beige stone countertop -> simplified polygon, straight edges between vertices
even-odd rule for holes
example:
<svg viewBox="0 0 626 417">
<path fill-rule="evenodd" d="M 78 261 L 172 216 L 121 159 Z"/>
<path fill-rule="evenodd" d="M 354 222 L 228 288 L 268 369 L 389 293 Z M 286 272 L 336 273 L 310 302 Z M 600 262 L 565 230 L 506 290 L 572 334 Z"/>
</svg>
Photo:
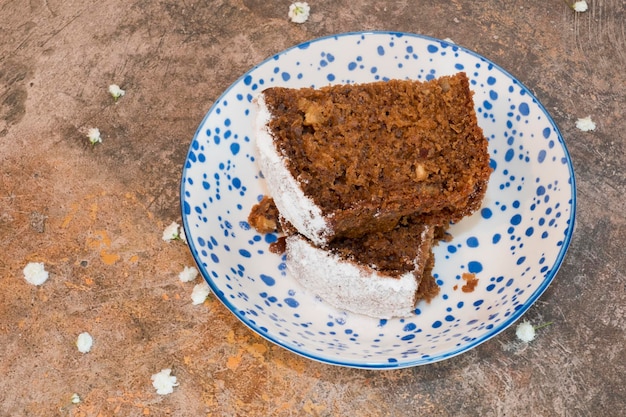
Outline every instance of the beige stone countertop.
<svg viewBox="0 0 626 417">
<path fill-rule="evenodd" d="M 288 20 L 289 2 L 250 0 L 1 0 L 0 13 L 0 416 L 618 416 L 626 410 L 626 257 L 625 172 L 626 122 L 626 8 L 622 0 L 589 0 L 586 12 L 575 12 L 565 0 L 412 2 L 354 1 L 310 1 L 311 15 L 301 25 Z M 429 365 L 382 371 L 337 367 L 303 358 L 262 338 L 244 325 L 213 294 L 200 306 L 190 303 L 192 284 L 180 282 L 178 272 L 194 263 L 187 244 L 162 241 L 163 230 L 174 221 L 181 223 L 179 196 L 181 172 L 193 135 L 212 104 L 239 77 L 259 62 L 295 44 L 342 32 L 373 30 L 410 32 L 453 41 L 494 61 L 526 85 L 548 110 L 561 131 L 574 164 L 578 196 L 576 228 L 569 250 L 553 283 L 523 317 L 535 324 L 551 322 L 532 342 L 519 348 L 513 326 L 462 355 Z M 169 367 L 179 384 L 170 395 L 157 395 L 150 375 Z M 43 262 L 50 278 L 41 286 L 29 285 L 22 271 L 29 262 Z M 95 341 L 89 354 L 78 353 L 75 341 L 80 332 L 89 332 Z M 597 125 L 594 131 L 579 131 L 576 121 L 589 115 Z M 107 88 L 116 83 L 127 92 L 115 104 Z M 91 127 L 99 128 L 103 141 L 92 146 L 86 135 Z"/>
</svg>

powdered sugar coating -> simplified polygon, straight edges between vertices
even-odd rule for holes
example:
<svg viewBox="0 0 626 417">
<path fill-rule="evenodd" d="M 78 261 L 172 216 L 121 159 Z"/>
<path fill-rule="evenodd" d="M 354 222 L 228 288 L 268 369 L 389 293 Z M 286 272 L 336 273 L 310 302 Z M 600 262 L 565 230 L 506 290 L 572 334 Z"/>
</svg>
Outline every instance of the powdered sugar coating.
<svg viewBox="0 0 626 417">
<path fill-rule="evenodd" d="M 288 237 L 286 242 L 287 254 L 287 270 L 310 292 L 317 295 L 324 301 L 340 309 L 379 318 L 404 317 L 412 316 L 415 306 L 415 294 L 418 285 L 415 275 L 410 272 L 395 278 L 385 276 L 373 269 L 343 260 L 337 255 L 325 250 L 313 246 L 300 236 L 294 235 Z"/>
<path fill-rule="evenodd" d="M 265 103 L 264 96 L 261 92 L 256 99 L 257 107 L 257 114 L 255 126 L 255 140 L 259 153 L 259 163 L 264 176 L 267 180 L 266 184 L 270 194 L 282 216 L 292 224 L 297 230 L 319 246 L 325 245 L 330 231 L 328 224 L 320 209 L 310 198 L 305 195 L 300 186 L 291 174 L 286 165 L 284 159 L 276 148 L 274 141 L 267 127 L 271 117 L 270 112 Z"/>
</svg>

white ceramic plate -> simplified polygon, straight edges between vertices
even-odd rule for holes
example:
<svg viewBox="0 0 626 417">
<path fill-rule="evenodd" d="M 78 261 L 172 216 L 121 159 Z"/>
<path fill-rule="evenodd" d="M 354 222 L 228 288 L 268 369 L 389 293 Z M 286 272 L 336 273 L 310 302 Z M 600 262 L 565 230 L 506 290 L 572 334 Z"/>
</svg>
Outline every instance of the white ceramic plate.
<svg viewBox="0 0 626 417">
<path fill-rule="evenodd" d="M 363 368 L 397 368 L 431 363 L 463 353 L 498 334 L 517 320 L 547 288 L 561 264 L 573 232 L 575 212 L 575 180 L 569 155 L 556 125 L 538 100 L 515 78 L 485 58 L 452 43 L 413 34 L 384 32 L 345 33 L 311 41 L 281 52 L 254 67 L 228 88 L 207 113 L 191 143 L 182 176 L 181 201 L 184 227 L 193 256 L 214 293 L 246 326 L 278 345 L 306 357 L 331 364 Z M 246 222 L 250 209 L 265 192 L 264 181 L 258 167 L 253 142 L 254 96 L 263 89 L 275 85 L 298 87 L 404 78 L 424 80 L 465 70 L 471 81 L 478 121 L 488 139 L 493 171 L 482 209 L 451 228 L 453 240 L 435 248 L 436 264 L 434 272 L 441 287 L 440 295 L 430 303 L 420 302 L 412 318 L 379 320 L 334 309 L 303 289 L 285 270 L 285 258 L 269 252 L 269 246 L 278 236 L 257 234 Z M 475 273 L 480 282 L 473 292 L 461 291 L 463 272 Z"/>
</svg>

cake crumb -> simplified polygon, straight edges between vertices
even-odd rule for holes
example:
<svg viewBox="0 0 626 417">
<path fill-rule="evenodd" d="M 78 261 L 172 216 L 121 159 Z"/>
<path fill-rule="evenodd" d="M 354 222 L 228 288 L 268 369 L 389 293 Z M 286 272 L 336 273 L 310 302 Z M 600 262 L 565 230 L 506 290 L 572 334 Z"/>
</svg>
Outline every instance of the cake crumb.
<svg viewBox="0 0 626 417">
<path fill-rule="evenodd" d="M 279 238 L 274 242 L 270 244 L 269 249 L 270 252 L 276 254 L 281 254 L 285 252 L 286 250 L 286 238 L 283 236 Z"/>
<path fill-rule="evenodd" d="M 279 227 L 278 224 L 278 219 L 279 213 L 272 198 L 265 195 L 256 205 L 254 205 L 248 217 L 248 222 L 254 229 L 260 233 L 268 233 L 277 232 Z"/>
<path fill-rule="evenodd" d="M 272 198 L 268 196 L 264 196 L 257 204 L 252 207 L 248 217 L 248 222 L 258 233 L 281 233 L 282 231 L 279 222 L 279 212 Z M 269 252 L 276 254 L 283 254 L 286 250 L 286 240 L 284 236 L 280 237 L 269 245 Z"/>
<path fill-rule="evenodd" d="M 476 277 L 474 273 L 463 273 L 462 275 L 462 279 L 467 282 L 461 288 L 462 292 L 466 293 L 470 293 L 473 292 L 479 281 Z"/>
</svg>

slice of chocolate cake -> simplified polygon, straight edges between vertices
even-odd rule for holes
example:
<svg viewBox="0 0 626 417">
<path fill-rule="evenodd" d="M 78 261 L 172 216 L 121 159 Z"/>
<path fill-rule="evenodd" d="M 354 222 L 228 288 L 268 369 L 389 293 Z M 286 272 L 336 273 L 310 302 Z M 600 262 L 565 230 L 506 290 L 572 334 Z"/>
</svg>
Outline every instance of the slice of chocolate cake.
<svg viewBox="0 0 626 417">
<path fill-rule="evenodd" d="M 300 233 L 320 247 L 326 247 L 333 239 L 361 237 L 365 234 L 387 232 L 395 228 L 401 218 L 410 215 L 420 216 L 428 224 L 444 225 L 459 220 L 478 208 L 485 192 L 490 170 L 486 139 L 477 123 L 468 79 L 464 73 L 423 82 L 410 80 L 393 80 L 355 85 L 338 85 L 315 89 L 311 88 L 295 89 L 276 87 L 265 90 L 257 98 L 258 107 L 256 140 L 261 168 L 269 190 L 282 216 Z"/>
<path fill-rule="evenodd" d="M 348 238 L 335 240 L 326 248 L 315 247 L 309 240 L 298 234 L 286 236 L 287 269 L 307 290 L 318 296 L 326 303 L 340 309 L 379 318 L 404 317 L 412 315 L 419 300 L 424 299 L 429 300 L 437 294 L 439 289 L 432 275 L 434 257 L 431 249 L 434 243 L 434 227 L 420 224 L 399 225 L 387 233 L 372 233 L 360 238 Z"/>
<path fill-rule="evenodd" d="M 282 232 L 287 236 L 280 239 L 284 244 L 279 245 L 287 254 L 287 270 L 309 291 L 337 308 L 378 318 L 388 318 L 402 316 L 410 316 L 419 300 L 429 300 L 438 293 L 439 288 L 432 275 L 434 264 L 433 246 L 444 237 L 445 228 L 437 226 L 425 225 L 415 218 L 403 218 L 392 231 L 370 233 L 358 238 L 337 238 L 324 248 L 317 247 L 305 237 L 300 234 L 282 219 L 270 197 L 266 196 L 253 207 L 248 217 L 248 223 L 261 233 Z"/>
<path fill-rule="evenodd" d="M 251 212 L 249 222 L 261 232 L 279 228 L 286 236 L 279 247 L 287 252 L 287 270 L 306 288 L 329 304 L 341 309 L 380 318 L 411 315 L 418 300 L 430 300 L 440 290 L 432 274 L 435 261 L 432 248 L 442 238 L 447 227 L 478 209 L 484 196 L 491 171 L 486 139 L 477 123 L 468 79 L 464 72 L 425 82 L 398 80 L 355 85 L 340 85 L 314 89 L 269 88 L 259 95 L 256 140 L 261 168 L 272 200 L 266 197 Z"/>
</svg>

